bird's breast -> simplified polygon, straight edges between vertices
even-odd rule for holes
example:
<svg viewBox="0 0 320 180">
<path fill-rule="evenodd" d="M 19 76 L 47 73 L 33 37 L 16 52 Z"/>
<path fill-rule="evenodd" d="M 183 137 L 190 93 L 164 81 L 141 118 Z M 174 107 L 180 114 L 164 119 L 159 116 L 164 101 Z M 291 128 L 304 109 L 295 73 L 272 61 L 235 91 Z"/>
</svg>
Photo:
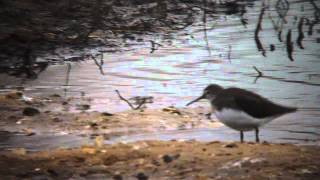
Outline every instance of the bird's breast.
<svg viewBox="0 0 320 180">
<path fill-rule="evenodd" d="M 234 129 L 244 131 L 248 131 L 260 126 L 266 123 L 267 120 L 269 123 L 269 120 L 259 119 L 252 117 L 246 113 L 242 111 L 234 109 L 229 109 L 225 108 L 218 111 L 214 111 L 215 116 L 224 124 L 229 127 Z"/>
</svg>

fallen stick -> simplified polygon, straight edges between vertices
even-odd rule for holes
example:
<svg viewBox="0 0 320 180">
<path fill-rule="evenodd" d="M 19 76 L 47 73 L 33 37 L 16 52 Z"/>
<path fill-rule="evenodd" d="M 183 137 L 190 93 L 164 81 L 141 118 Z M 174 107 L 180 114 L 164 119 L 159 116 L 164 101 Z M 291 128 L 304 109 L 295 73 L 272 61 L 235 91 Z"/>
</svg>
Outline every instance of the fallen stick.
<svg viewBox="0 0 320 180">
<path fill-rule="evenodd" d="M 131 104 L 133 103 L 128 102 L 130 101 L 128 100 L 122 96 L 121 95 L 119 91 L 117 90 L 115 90 L 115 91 L 121 100 L 125 101 L 131 108 L 133 110 L 137 110 L 141 108 L 143 104 L 144 105 L 146 102 L 146 100 L 144 99 L 136 106 L 138 107 L 135 107 Z"/>
</svg>

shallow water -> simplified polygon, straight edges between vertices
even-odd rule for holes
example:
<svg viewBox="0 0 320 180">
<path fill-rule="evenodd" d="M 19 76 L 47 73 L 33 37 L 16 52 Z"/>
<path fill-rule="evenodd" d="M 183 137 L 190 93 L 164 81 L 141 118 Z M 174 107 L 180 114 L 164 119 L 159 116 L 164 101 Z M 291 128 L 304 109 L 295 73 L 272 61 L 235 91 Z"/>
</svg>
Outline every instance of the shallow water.
<svg viewBox="0 0 320 180">
<path fill-rule="evenodd" d="M 320 33 L 320 23 L 314 25 L 312 35 L 308 35 L 308 25 L 304 25 L 303 29 L 305 37 L 302 42 L 304 49 L 300 49 L 297 45 L 299 19 L 303 17 L 314 21 L 316 8 L 310 1 L 290 1 L 290 8 L 286 15 L 287 24 L 284 24 L 282 35 L 283 42 L 278 41 L 278 34 L 274 28 L 272 21 L 276 22 L 279 18 L 272 0 L 264 14 L 262 29 L 259 34 L 260 40 L 265 50 L 266 58 L 257 48 L 254 38 L 254 33 L 260 12 L 261 2 L 257 1 L 253 7 L 246 7 L 248 12 L 243 16 L 249 20 L 246 28 L 241 22 L 239 16 L 231 15 L 220 15 L 213 19 L 208 17 L 205 32 L 203 21 L 198 23 L 182 31 L 165 36 L 161 35 L 154 35 L 151 39 L 164 45 L 150 54 L 150 42 L 142 43 L 131 42 L 130 51 L 103 54 L 104 63 L 100 71 L 93 60 L 76 63 L 67 63 L 51 65 L 47 70 L 41 73 L 38 79 L 26 81 L 12 81 L 9 77 L 7 82 L 2 81 L 3 92 L 17 86 L 24 86 L 27 94 L 31 96 L 42 95 L 47 95 L 55 93 L 68 97 L 72 96 L 80 99 L 83 91 L 86 97 L 92 98 L 91 105 L 91 110 L 118 112 L 130 108 L 114 93 L 117 88 L 124 97 L 143 96 L 154 96 L 154 104 L 148 104 L 148 108 L 159 108 L 171 105 L 182 107 L 188 102 L 201 94 L 202 89 L 212 82 L 226 87 L 235 86 L 256 92 L 278 103 L 299 108 L 297 113 L 281 117 L 263 128 L 261 132 L 261 139 L 279 142 L 310 143 L 318 144 L 320 137 L 320 78 L 320 47 L 319 43 Z M 219 132 L 212 135 L 209 130 L 205 130 L 170 132 L 157 135 L 138 135 L 130 137 L 122 137 L 128 141 L 154 138 L 159 139 L 175 139 L 181 135 L 186 139 L 209 140 L 238 140 L 238 133 L 223 126 L 221 129 L 213 130 Z M 289 29 L 292 29 L 292 40 L 294 44 L 293 61 L 288 58 L 286 47 L 286 37 Z M 257 73 L 254 69 L 254 65 L 266 76 L 256 79 Z M 210 106 L 207 102 L 203 101 L 192 106 Z M 274 51 L 269 50 L 272 43 L 276 47 Z M 314 1 L 315 6 L 320 7 L 319 1 Z"/>
</svg>

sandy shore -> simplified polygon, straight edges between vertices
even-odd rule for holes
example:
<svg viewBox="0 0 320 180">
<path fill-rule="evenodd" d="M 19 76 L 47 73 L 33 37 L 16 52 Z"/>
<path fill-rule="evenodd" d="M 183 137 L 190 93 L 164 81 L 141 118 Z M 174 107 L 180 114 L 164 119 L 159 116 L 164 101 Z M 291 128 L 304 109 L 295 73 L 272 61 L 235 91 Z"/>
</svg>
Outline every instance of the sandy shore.
<svg viewBox="0 0 320 180">
<path fill-rule="evenodd" d="M 320 158 L 319 153 L 320 147 L 310 146 L 297 146 L 286 144 L 248 144 L 212 142 L 208 143 L 204 143 L 193 141 L 183 142 L 171 141 L 167 142 L 155 141 L 144 141 L 131 144 L 120 144 L 105 146 L 98 143 L 96 146 L 65 150 L 55 150 L 43 152 L 31 153 L 27 153 L 22 150 L 17 150 L 10 152 L 2 152 L 0 156 L 0 176 L 5 179 L 119 179 L 196 179 L 200 180 L 213 179 L 318 179 L 320 175 Z"/>
</svg>

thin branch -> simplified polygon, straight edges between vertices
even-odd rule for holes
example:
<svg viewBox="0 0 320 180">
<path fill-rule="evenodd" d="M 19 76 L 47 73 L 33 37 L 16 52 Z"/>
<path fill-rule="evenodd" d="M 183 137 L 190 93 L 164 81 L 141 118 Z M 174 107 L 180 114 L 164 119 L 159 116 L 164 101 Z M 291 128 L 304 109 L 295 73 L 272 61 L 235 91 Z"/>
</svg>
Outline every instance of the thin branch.
<svg viewBox="0 0 320 180">
<path fill-rule="evenodd" d="M 254 67 L 253 65 L 254 71 L 255 69 L 258 74 L 257 78 L 258 77 L 262 77 L 263 75 L 263 73 L 259 70 L 258 69 L 255 65 Z"/>
<path fill-rule="evenodd" d="M 121 96 L 120 92 L 117 90 L 115 90 L 115 91 L 121 100 L 125 101 L 131 108 L 131 109 L 135 110 L 135 108 L 128 100 Z"/>
<path fill-rule="evenodd" d="M 284 78 L 281 78 L 270 76 L 265 75 L 259 70 L 254 66 L 252 67 L 258 72 L 258 76 L 254 76 L 255 78 L 254 84 L 257 80 L 261 77 L 266 79 L 275 80 L 282 82 L 291 83 L 301 84 L 313 86 L 320 86 L 320 84 L 318 83 L 313 83 L 304 81 L 296 80 L 288 80 Z"/>
<path fill-rule="evenodd" d="M 102 66 L 103 66 L 104 63 L 103 58 L 103 52 L 101 55 L 100 64 L 99 64 L 97 59 L 92 55 L 91 56 L 95 63 L 98 67 L 101 74 L 104 75 L 105 75 L 104 71 Z"/>
<path fill-rule="evenodd" d="M 255 84 L 260 77 L 263 77 L 263 73 L 259 70 L 258 69 L 256 66 L 253 66 L 254 70 L 259 74 L 255 77 L 254 84 Z"/>
<path fill-rule="evenodd" d="M 162 47 L 164 45 L 154 42 L 156 41 L 150 40 L 149 41 L 151 44 L 151 49 L 150 53 L 152 53 L 156 50 L 158 50 L 158 47 Z"/>
<path fill-rule="evenodd" d="M 143 104 L 144 105 L 146 103 L 146 99 L 143 99 L 138 105 L 135 109 L 136 110 L 141 108 Z"/>
<path fill-rule="evenodd" d="M 117 90 L 115 90 L 115 91 L 121 100 L 125 101 L 131 108 L 132 110 L 136 110 L 140 109 L 143 105 L 147 103 L 146 99 L 142 99 L 142 101 L 135 107 L 131 104 L 133 103 L 128 102 L 130 101 L 126 99 L 122 96 L 121 95 L 119 91 Z"/>
</svg>

